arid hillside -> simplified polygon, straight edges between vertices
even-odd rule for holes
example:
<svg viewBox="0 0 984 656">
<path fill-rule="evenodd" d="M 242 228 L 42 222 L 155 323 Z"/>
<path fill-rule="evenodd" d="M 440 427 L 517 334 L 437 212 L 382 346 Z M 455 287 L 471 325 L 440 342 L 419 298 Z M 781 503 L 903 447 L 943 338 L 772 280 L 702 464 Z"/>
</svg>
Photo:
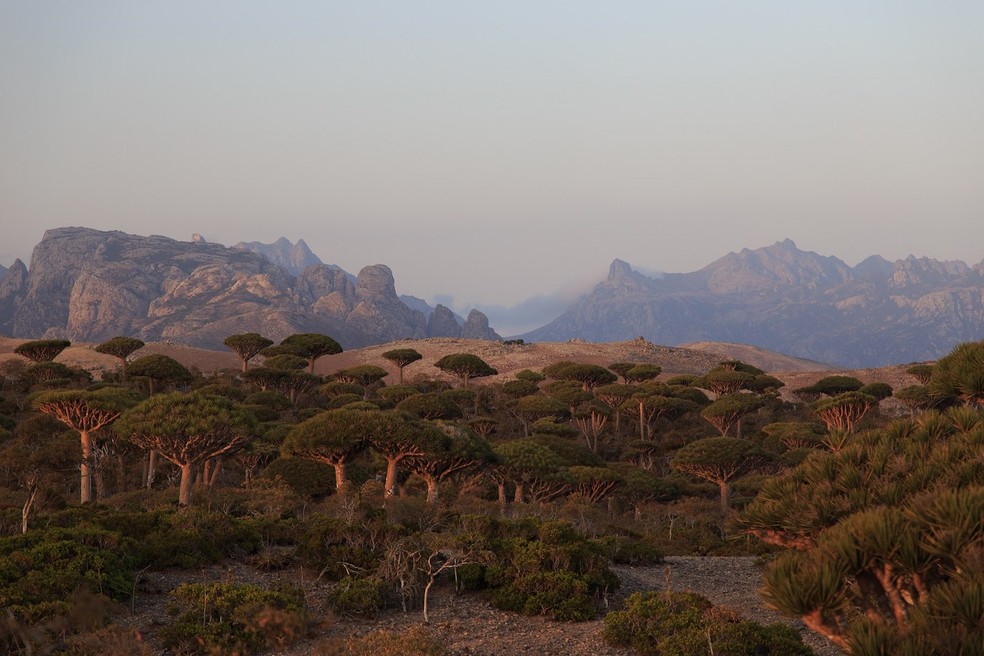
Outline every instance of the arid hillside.
<svg viewBox="0 0 984 656">
<path fill-rule="evenodd" d="M 354 365 L 371 364 L 383 367 L 393 372 L 386 382 L 392 384 L 396 382 L 396 369 L 381 356 L 385 351 L 401 348 L 414 348 L 424 357 L 405 368 L 405 378 L 437 378 L 453 382 L 454 378 L 433 366 L 433 362 L 450 353 L 467 352 L 480 356 L 500 373 L 496 376 L 487 378 L 483 382 L 501 382 L 510 379 L 522 369 L 539 370 L 552 363 L 567 360 L 606 366 L 614 362 L 623 361 L 659 364 L 663 369 L 663 378 L 679 374 L 703 374 L 724 359 L 737 359 L 765 370 L 786 383 L 785 396 L 789 397 L 792 389 L 807 386 L 835 370 L 831 367 L 746 345 L 711 342 L 702 342 L 680 347 L 657 346 L 641 339 L 607 343 L 594 343 L 577 340 L 526 344 L 509 344 L 495 341 L 446 338 L 429 338 L 399 341 L 353 350 L 318 359 L 315 373 L 326 375 Z M 240 362 L 235 352 L 201 349 L 179 344 L 151 343 L 135 353 L 134 357 L 156 353 L 169 355 L 183 364 L 208 374 L 226 369 L 238 370 Z M 111 371 L 118 367 L 117 359 L 94 352 L 94 344 L 74 344 L 56 359 L 62 363 L 87 369 L 97 378 L 102 371 Z M 907 364 L 887 367 L 836 372 L 854 376 L 865 382 L 886 382 L 898 389 L 916 383 L 906 372 Z M 25 340 L 0 337 L 0 368 L 7 362 L 27 362 L 12 351 Z"/>
</svg>

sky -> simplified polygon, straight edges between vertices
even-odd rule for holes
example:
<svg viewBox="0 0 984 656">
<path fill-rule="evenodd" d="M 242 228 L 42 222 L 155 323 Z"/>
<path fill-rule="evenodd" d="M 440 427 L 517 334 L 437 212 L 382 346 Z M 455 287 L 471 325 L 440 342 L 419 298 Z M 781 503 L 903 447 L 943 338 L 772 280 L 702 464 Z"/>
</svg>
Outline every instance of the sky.
<svg viewBox="0 0 984 656">
<path fill-rule="evenodd" d="M 189 240 L 194 232 L 218 243 L 303 239 L 321 259 L 355 273 L 364 266 L 384 262 L 394 271 L 398 291 L 462 310 L 475 306 L 509 324 L 500 333 L 521 328 L 506 310 L 518 304 L 530 329 L 603 277 L 615 257 L 650 271 L 691 272 L 732 251 L 793 239 L 800 248 L 855 263 L 874 253 L 893 260 L 911 255 L 978 263 L 984 255 L 984 3 L 841 0 L 616 1 L 542 0 L 290 1 L 0 0 L 0 264 L 26 260 L 46 229 L 72 225 Z"/>
</svg>

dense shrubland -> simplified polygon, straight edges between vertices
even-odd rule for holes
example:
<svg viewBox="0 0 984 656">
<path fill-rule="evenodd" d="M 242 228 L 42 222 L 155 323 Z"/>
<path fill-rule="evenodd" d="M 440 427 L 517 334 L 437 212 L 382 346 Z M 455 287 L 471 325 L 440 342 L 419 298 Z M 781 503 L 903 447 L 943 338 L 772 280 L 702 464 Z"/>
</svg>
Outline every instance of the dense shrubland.
<svg viewBox="0 0 984 656">
<path fill-rule="evenodd" d="M 404 370 L 421 357 L 410 348 L 385 353 L 381 363 L 344 369 L 324 378 L 310 374 L 316 360 L 339 350 L 326 336 L 298 335 L 276 345 L 259 335 L 244 333 L 225 342 L 242 357 L 242 369 L 203 377 L 165 356 L 139 356 L 138 340 L 116 338 L 98 347 L 120 358 L 122 369 L 97 383 L 79 371 L 40 376 L 32 367 L 53 364 L 63 344 L 29 343 L 18 351 L 35 364 L 5 369 L 0 392 L 0 552 L 0 647 L 16 655 L 44 649 L 79 654 L 99 636 L 139 650 L 123 631 L 107 635 L 116 604 L 130 601 L 145 568 L 197 568 L 234 559 L 260 571 L 297 570 L 326 589 L 327 610 L 342 618 L 371 617 L 388 608 L 426 614 L 433 585 L 453 585 L 459 594 L 483 594 L 498 608 L 571 622 L 595 617 L 611 604 L 619 585 L 610 564 L 658 564 L 665 555 L 756 554 L 774 560 L 767 573 L 766 598 L 854 653 L 938 653 L 981 637 L 982 569 L 984 423 L 981 418 L 980 345 L 962 346 L 933 369 L 912 368 L 914 384 L 900 402 L 909 418 L 895 419 L 880 411 L 892 388 L 835 375 L 794 391 L 795 404 L 779 397 L 780 381 L 745 363 L 727 361 L 701 376 L 663 376 L 657 363 L 554 363 L 503 383 L 480 384 L 496 371 L 472 354 L 452 354 L 436 363 L 460 384 L 414 378 Z M 299 590 L 190 582 L 170 592 L 173 623 L 157 638 L 178 653 L 251 653 L 305 638 L 313 611 Z M 669 592 L 637 596 L 607 618 L 607 638 L 645 653 L 702 653 L 708 633 L 718 636 L 719 653 L 746 653 L 728 645 L 760 646 L 750 653 L 799 654 L 803 647 L 783 630 L 740 621 L 694 597 Z M 394 637 L 382 634 L 333 646 L 340 654 L 392 648 Z M 80 594 L 108 601 L 95 619 L 73 620 Z M 442 653 L 443 645 L 422 632 L 420 653 Z M 400 384 L 383 384 L 390 372 Z"/>
</svg>

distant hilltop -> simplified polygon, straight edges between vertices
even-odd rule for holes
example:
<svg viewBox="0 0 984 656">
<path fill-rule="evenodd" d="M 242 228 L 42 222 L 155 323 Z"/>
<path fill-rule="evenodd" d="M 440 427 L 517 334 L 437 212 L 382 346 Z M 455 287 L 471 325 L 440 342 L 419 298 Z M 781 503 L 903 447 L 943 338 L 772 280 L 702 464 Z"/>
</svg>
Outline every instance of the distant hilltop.
<svg viewBox="0 0 984 656">
<path fill-rule="evenodd" d="M 669 273 L 654 279 L 636 271 L 627 263 L 618 259 L 611 264 L 609 277 L 549 324 L 520 336 L 529 341 L 559 341 L 577 337 L 593 341 L 620 341 L 640 335 L 657 344 L 677 345 L 702 341 L 749 344 L 797 357 L 853 368 L 932 360 L 945 354 L 959 342 L 984 339 L 984 263 L 971 267 L 963 262 L 911 257 L 893 262 L 876 255 L 851 268 L 839 259 L 800 250 L 787 239 L 767 247 L 729 254 L 693 273 Z"/>
<path fill-rule="evenodd" d="M 233 248 L 207 242 L 200 237 L 187 243 L 160 236 L 138 236 L 116 231 L 100 231 L 77 226 L 48 230 L 35 248 L 28 268 L 19 259 L 0 272 L 0 334 L 23 338 L 58 337 L 95 343 L 117 335 L 131 335 L 147 341 L 165 341 L 217 348 L 227 336 L 237 333 L 257 332 L 276 340 L 297 332 L 318 332 L 331 335 L 348 349 L 400 339 L 439 336 L 500 340 L 483 313 L 474 309 L 464 321 L 442 306 L 433 309 L 412 296 L 413 309 L 397 295 L 392 271 L 382 263 L 363 268 L 356 277 L 336 266 L 322 263 L 301 240 L 296 245 L 283 238 L 272 244 L 242 243 Z"/>
</svg>

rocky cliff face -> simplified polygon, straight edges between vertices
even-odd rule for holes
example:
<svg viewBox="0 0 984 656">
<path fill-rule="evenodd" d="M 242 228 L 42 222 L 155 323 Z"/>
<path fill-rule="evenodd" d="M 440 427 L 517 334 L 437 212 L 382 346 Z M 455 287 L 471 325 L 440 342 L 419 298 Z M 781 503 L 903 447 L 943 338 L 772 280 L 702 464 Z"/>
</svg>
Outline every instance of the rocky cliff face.
<svg viewBox="0 0 984 656">
<path fill-rule="evenodd" d="M 219 347 L 226 336 L 242 332 L 258 332 L 277 341 L 295 332 L 320 332 L 334 336 L 344 347 L 351 348 L 394 340 L 427 337 L 425 314 L 406 305 L 397 296 L 392 272 L 384 264 L 365 267 L 356 278 L 336 266 L 319 263 L 304 268 L 295 276 L 260 252 L 198 241 L 182 242 L 159 236 L 146 237 L 80 228 L 63 228 L 47 231 L 32 255 L 30 270 L 17 260 L 0 277 L 0 333 L 27 338 L 58 336 L 78 341 L 99 342 L 116 335 L 131 335 L 147 341 L 169 340 L 198 346 Z"/>
<path fill-rule="evenodd" d="M 282 237 L 272 244 L 264 244 L 260 242 L 240 242 L 234 245 L 233 248 L 261 254 L 272 263 L 278 265 L 292 275 L 297 276 L 307 267 L 322 264 L 321 260 L 312 252 L 302 238 L 295 244 Z"/>
<path fill-rule="evenodd" d="M 608 278 L 554 321 L 521 337 L 528 340 L 558 341 L 576 338 L 598 341 L 619 341 L 641 336 L 654 343 L 671 345 L 704 340 L 750 344 L 804 358 L 850 367 L 866 367 L 939 358 L 961 341 L 984 339 L 984 263 L 971 267 L 962 262 L 944 262 L 912 257 L 892 263 L 874 255 L 852 268 L 837 259 L 799 250 L 789 239 L 765 248 L 732 253 L 696 272 L 648 278 L 618 259 L 612 264 Z"/>
<path fill-rule="evenodd" d="M 486 315 L 476 309 L 472 309 L 469 314 L 461 330 L 461 337 L 465 339 L 498 340 L 503 339 L 495 331 L 490 328 L 488 319 Z"/>
<path fill-rule="evenodd" d="M 453 312 L 447 307 L 439 303 L 434 309 L 428 320 L 427 329 L 428 336 L 435 337 L 441 337 L 460 338 L 462 335 L 462 327 L 458 322 Z"/>
</svg>

